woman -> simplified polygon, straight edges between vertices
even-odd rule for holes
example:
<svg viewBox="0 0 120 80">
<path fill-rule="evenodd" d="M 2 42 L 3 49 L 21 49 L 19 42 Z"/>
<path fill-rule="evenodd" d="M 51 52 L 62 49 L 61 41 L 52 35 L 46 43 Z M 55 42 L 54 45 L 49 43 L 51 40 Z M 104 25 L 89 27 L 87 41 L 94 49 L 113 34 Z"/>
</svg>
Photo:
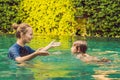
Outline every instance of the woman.
<svg viewBox="0 0 120 80">
<path fill-rule="evenodd" d="M 52 41 L 49 45 L 44 48 L 36 50 L 36 51 L 32 49 L 28 46 L 25 45 L 25 44 L 30 42 L 33 37 L 33 32 L 31 27 L 29 27 L 31 26 L 25 23 L 20 23 L 22 24 L 13 24 L 13 26 L 12 26 L 16 31 L 16 35 L 17 39 L 16 43 L 12 45 L 9 49 L 8 57 L 11 59 L 17 61 L 15 62 L 21 63 L 25 61 L 27 61 L 34 58 L 35 57 L 39 55 L 42 56 L 46 56 L 50 54 L 48 53 L 47 50 L 53 47 L 60 46 L 60 42 L 56 42 Z"/>
</svg>

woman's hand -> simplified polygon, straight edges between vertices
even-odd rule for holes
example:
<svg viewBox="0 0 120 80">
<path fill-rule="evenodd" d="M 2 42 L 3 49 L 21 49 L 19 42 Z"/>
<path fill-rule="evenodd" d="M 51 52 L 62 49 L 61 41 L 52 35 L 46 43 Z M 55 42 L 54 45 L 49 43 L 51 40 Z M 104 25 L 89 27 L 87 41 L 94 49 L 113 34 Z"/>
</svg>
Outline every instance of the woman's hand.
<svg viewBox="0 0 120 80">
<path fill-rule="evenodd" d="M 59 42 L 55 42 L 55 40 L 53 41 L 49 44 L 47 45 L 49 46 L 47 46 L 40 50 L 46 51 L 53 47 L 56 47 L 61 45 L 61 43 Z"/>
<path fill-rule="evenodd" d="M 43 49 L 44 48 L 40 48 L 35 51 L 39 51 Z"/>
<path fill-rule="evenodd" d="M 41 48 L 35 51 L 35 53 L 36 55 L 45 56 L 49 55 L 48 51 L 41 50 L 43 49 Z"/>
<path fill-rule="evenodd" d="M 55 40 L 51 42 L 48 46 L 52 47 L 56 47 L 61 45 L 61 43 L 59 42 L 55 42 Z"/>
</svg>

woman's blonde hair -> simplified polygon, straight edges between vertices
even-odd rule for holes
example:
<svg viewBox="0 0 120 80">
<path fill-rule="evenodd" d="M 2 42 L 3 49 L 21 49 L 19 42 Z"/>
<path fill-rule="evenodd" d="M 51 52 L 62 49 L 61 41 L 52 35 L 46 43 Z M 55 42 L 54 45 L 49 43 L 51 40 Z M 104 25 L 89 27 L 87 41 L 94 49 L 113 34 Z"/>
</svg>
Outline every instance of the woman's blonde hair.
<svg viewBox="0 0 120 80">
<path fill-rule="evenodd" d="M 21 38 L 20 34 L 22 34 L 20 33 L 26 34 L 26 32 L 27 32 L 29 27 L 31 26 L 25 23 L 23 23 L 19 24 L 15 23 L 12 25 L 13 29 L 17 30 L 16 31 L 16 36 L 17 38 Z"/>
</svg>

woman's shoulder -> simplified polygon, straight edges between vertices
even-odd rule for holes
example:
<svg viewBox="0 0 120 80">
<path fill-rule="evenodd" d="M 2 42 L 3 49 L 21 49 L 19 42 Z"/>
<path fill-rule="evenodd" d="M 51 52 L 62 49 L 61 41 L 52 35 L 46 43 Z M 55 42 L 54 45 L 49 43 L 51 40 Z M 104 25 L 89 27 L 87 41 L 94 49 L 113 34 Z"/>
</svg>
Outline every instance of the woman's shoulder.
<svg viewBox="0 0 120 80">
<path fill-rule="evenodd" d="M 14 43 L 9 49 L 9 50 L 13 49 L 17 49 L 21 47 L 16 43 Z"/>
<path fill-rule="evenodd" d="M 28 49 L 31 49 L 31 47 L 27 45 L 23 46 Z"/>
<path fill-rule="evenodd" d="M 26 45 L 25 44 L 25 48 L 29 50 L 33 50 L 30 46 Z"/>
<path fill-rule="evenodd" d="M 26 45 L 25 48 L 31 53 L 35 52 L 35 50 L 31 48 L 31 47 Z"/>
</svg>

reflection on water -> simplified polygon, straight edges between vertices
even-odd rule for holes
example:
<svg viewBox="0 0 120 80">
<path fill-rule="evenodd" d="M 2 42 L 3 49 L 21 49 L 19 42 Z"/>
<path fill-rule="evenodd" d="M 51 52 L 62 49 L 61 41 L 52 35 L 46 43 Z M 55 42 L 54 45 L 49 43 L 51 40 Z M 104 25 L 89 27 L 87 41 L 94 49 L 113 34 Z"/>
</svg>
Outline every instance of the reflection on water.
<svg viewBox="0 0 120 80">
<path fill-rule="evenodd" d="M 100 58 L 104 57 L 109 59 L 113 61 L 110 63 L 97 64 L 93 63 L 84 63 L 78 59 L 77 59 L 72 55 L 71 54 L 70 49 L 72 45 L 72 42 L 81 38 L 69 37 L 70 36 L 54 37 L 36 36 L 29 45 L 35 49 L 46 46 L 46 45 L 54 39 L 61 42 L 62 44 L 60 47 L 54 48 L 50 50 L 49 51 L 51 55 L 49 56 L 39 56 L 34 59 L 33 59 L 23 66 L 17 66 L 15 62 L 14 61 L 10 61 L 7 57 L 8 48 L 15 42 L 15 39 L 13 35 L 3 35 L 5 36 L 0 36 L 0 62 L 1 60 L 0 67 L 0 80 L 119 80 L 120 78 L 120 45 L 117 43 L 120 43 L 120 39 L 116 39 L 98 38 L 86 38 L 86 39 L 88 43 L 88 48 L 89 46 L 87 53 L 91 55 L 96 56 Z"/>
</svg>

